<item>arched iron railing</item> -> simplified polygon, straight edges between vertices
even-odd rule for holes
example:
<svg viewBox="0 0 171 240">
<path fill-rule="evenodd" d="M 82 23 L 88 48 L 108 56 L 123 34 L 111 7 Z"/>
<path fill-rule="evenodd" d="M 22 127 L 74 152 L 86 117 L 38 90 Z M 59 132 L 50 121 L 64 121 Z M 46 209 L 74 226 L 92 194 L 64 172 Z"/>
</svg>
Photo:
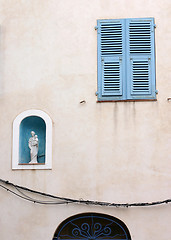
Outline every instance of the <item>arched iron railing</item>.
<svg viewBox="0 0 171 240">
<path fill-rule="evenodd" d="M 131 237 L 128 229 L 124 223 L 120 220 L 114 217 L 108 215 L 95 213 L 86 213 L 82 214 L 79 214 L 71 217 L 62 222 L 57 229 L 54 235 L 53 240 L 86 240 L 131 240 Z"/>
</svg>

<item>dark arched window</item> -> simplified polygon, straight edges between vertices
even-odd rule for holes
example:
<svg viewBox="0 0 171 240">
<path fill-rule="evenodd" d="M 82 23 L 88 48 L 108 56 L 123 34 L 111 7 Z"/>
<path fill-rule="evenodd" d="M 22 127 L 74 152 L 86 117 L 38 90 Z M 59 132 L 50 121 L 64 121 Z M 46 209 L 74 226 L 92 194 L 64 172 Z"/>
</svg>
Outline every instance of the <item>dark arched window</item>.
<svg viewBox="0 0 171 240">
<path fill-rule="evenodd" d="M 85 214 L 81 214 L 75 215 L 67 219 L 60 224 L 56 231 L 54 235 L 53 240 L 58 240 L 62 239 L 69 240 L 73 239 L 78 240 L 104 240 L 102 239 L 109 240 L 113 239 L 116 240 L 131 240 L 131 237 L 128 229 L 124 223 L 120 220 L 114 217 L 107 215 L 103 214 L 91 213 L 83 213 Z"/>
</svg>

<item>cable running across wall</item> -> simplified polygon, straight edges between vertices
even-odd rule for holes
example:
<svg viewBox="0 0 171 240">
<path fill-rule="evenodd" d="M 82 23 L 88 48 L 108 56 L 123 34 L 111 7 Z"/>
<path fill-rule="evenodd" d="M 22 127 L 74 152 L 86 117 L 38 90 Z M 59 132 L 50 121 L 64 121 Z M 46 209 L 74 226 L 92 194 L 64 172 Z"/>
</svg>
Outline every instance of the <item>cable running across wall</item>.
<svg viewBox="0 0 171 240">
<path fill-rule="evenodd" d="M 37 191 L 21 186 L 11 183 L 11 182 L 0 179 L 0 183 L 1 181 L 0 187 L 8 191 L 18 197 L 31 202 L 39 204 L 48 205 L 70 204 L 78 203 L 79 204 L 91 205 L 111 207 L 138 207 L 153 206 L 158 205 L 171 203 L 171 199 L 169 199 L 161 201 L 149 202 L 129 203 L 114 203 L 97 201 L 89 200 L 78 199 L 74 199 L 62 197 L 60 197 L 52 195 Z M 31 197 L 28 195 L 29 193 L 34 194 L 37 196 L 42 197 L 48 198 L 48 201 L 44 200 L 38 199 Z"/>
</svg>

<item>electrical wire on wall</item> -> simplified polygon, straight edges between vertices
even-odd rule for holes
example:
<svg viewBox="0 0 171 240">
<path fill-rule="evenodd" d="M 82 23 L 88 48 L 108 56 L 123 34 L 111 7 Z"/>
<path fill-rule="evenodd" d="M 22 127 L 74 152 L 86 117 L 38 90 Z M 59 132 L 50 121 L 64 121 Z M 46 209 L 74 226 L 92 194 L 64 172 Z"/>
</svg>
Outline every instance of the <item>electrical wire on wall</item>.
<svg viewBox="0 0 171 240">
<path fill-rule="evenodd" d="M 21 186 L 16 185 L 8 181 L 6 181 L 2 179 L 0 179 L 0 187 L 4 189 L 18 197 L 31 202 L 39 204 L 50 205 L 69 204 L 73 204 L 75 203 L 89 205 L 103 206 L 118 207 L 141 207 L 158 205 L 171 203 L 171 199 L 169 199 L 161 201 L 150 202 L 130 203 L 114 203 L 97 201 L 89 200 L 77 199 L 73 199 L 62 197 L 60 197 L 52 195 L 37 191 Z M 36 195 L 36 198 L 30 197 L 29 194 Z M 41 200 L 40 198 L 42 197 L 47 199 L 49 200 Z M 38 196 L 39 198 L 38 200 L 37 198 Z"/>
</svg>

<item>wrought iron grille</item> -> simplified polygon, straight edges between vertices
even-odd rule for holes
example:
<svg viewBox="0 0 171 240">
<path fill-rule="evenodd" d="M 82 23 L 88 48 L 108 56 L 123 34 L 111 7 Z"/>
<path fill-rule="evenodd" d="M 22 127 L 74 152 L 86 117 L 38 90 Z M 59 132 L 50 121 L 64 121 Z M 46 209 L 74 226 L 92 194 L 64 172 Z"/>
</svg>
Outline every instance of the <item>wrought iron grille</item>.
<svg viewBox="0 0 171 240">
<path fill-rule="evenodd" d="M 130 234 L 125 224 L 120 220 L 111 216 L 102 214 L 92 213 L 84 213 L 86 214 L 82 214 L 76 215 L 67 219 L 63 222 L 60 225 L 57 229 L 54 235 L 53 240 L 62 240 L 60 239 L 69 240 L 73 239 L 78 240 L 113 240 L 111 239 L 118 240 L 131 240 Z"/>
</svg>

